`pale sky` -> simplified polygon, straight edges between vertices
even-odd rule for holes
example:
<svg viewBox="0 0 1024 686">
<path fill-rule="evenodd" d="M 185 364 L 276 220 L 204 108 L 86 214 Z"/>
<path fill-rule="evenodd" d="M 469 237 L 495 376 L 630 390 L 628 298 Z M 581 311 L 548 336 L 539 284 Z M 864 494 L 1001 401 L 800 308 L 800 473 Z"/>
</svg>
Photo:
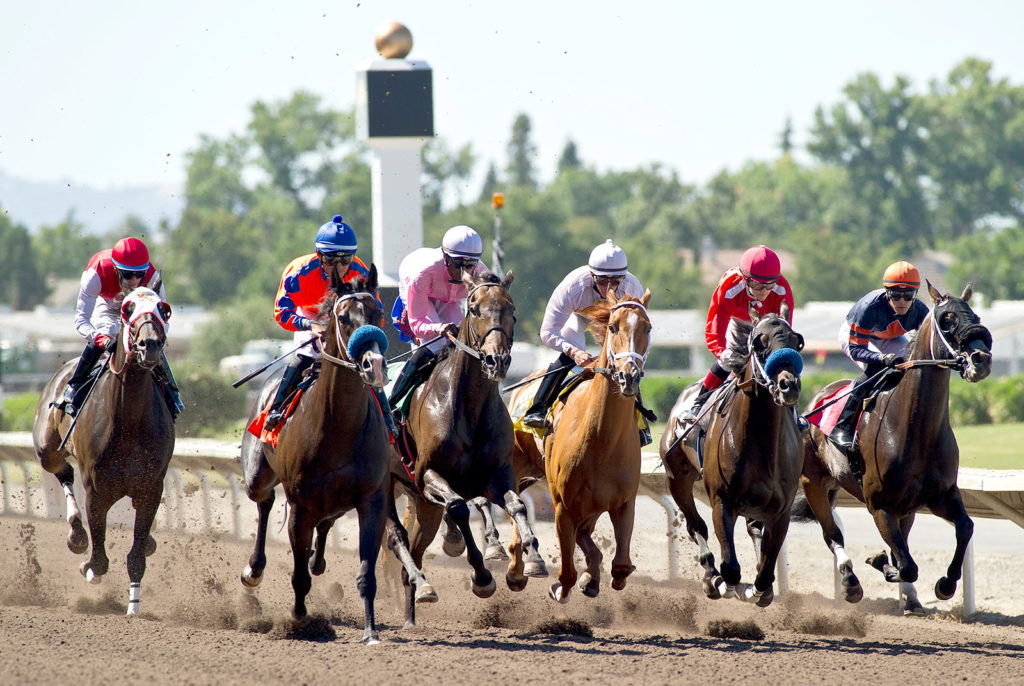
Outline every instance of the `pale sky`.
<svg viewBox="0 0 1024 686">
<path fill-rule="evenodd" d="M 817 106 L 840 100 L 842 86 L 864 71 L 874 71 L 889 86 L 895 73 L 909 76 L 920 91 L 968 55 L 991 60 L 997 76 L 1024 84 L 1024 3 L 1014 1 L 936 2 L 699 2 L 635 0 L 572 2 L 434 0 L 313 2 L 182 0 L 161 3 L 100 0 L 92 2 L 4 2 L 0 10 L 0 172 L 32 181 L 63 181 L 100 188 L 145 185 L 179 188 L 184 180 L 185 152 L 197 146 L 200 134 L 222 137 L 244 129 L 252 102 L 284 99 L 300 88 L 315 92 L 332 108 L 352 106 L 356 66 L 374 55 L 374 30 L 388 19 L 404 22 L 414 34 L 413 58 L 433 66 L 435 128 L 453 149 L 470 141 L 479 155 L 478 177 L 490 159 L 502 166 L 513 119 L 520 111 L 530 115 L 542 174 L 546 181 L 567 138 L 575 140 L 584 162 L 605 169 L 626 169 L 657 162 L 677 170 L 685 182 L 703 183 L 722 168 L 737 169 L 745 160 L 773 158 L 786 117 L 792 117 L 799 144 Z"/>
</svg>

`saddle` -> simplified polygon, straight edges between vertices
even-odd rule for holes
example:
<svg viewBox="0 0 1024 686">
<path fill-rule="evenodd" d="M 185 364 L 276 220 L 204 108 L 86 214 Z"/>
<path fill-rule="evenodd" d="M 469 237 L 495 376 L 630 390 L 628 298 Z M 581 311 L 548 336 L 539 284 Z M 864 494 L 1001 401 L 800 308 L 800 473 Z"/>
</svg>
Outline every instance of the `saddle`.
<svg viewBox="0 0 1024 686">
<path fill-rule="evenodd" d="M 276 448 L 279 440 L 281 431 L 294 411 L 303 392 L 313 384 L 319 376 L 320 365 L 317 361 L 312 367 L 304 372 L 303 376 L 290 395 L 283 400 L 283 404 L 286 409 L 283 420 L 271 430 L 264 430 L 264 426 L 272 405 L 273 395 L 268 396 L 269 401 L 249 424 L 246 430 L 251 434 L 257 437 L 262 442 Z"/>
</svg>

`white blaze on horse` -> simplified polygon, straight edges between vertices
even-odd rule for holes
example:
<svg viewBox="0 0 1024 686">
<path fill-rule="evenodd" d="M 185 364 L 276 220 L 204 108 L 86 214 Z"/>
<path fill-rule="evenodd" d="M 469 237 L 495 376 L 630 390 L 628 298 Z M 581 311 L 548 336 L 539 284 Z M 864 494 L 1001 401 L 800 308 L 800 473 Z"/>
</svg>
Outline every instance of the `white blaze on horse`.
<svg viewBox="0 0 1024 686">
<path fill-rule="evenodd" d="M 172 456 L 175 438 L 172 416 L 152 371 L 161 364 L 171 307 L 149 288 L 136 288 L 126 297 L 121 311 L 122 326 L 115 346 L 75 420 L 51 405 L 61 399 L 62 392 L 75 367 L 76 360 L 68 361 L 48 382 L 37 405 L 33 430 L 34 448 L 44 469 L 54 474 L 65 492 L 68 521 L 71 529 L 67 539 L 68 548 L 77 555 L 87 550 L 91 537 L 92 555 L 79 567 L 88 582 L 97 582 L 110 566 L 105 549 L 106 519 L 110 507 L 123 497 L 129 497 L 136 511 L 133 544 L 126 559 L 130 581 L 128 615 L 139 612 L 141 583 L 146 567 L 146 557 L 156 550 L 156 540 L 149 534 L 163 494 L 163 481 Z M 76 459 L 85 489 L 89 535 L 85 530 L 73 489 L 75 472 L 67 457 Z"/>
</svg>

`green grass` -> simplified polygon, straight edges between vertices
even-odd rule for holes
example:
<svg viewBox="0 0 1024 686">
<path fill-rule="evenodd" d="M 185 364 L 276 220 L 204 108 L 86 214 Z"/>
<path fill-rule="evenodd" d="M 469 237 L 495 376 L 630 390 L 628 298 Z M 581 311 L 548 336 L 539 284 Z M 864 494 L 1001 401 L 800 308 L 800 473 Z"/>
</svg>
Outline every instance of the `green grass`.
<svg viewBox="0 0 1024 686">
<path fill-rule="evenodd" d="M 960 453 L 960 465 L 964 467 L 996 469 L 1024 469 L 1024 423 L 1012 423 L 975 425 L 956 427 L 954 431 L 957 437 Z"/>
</svg>

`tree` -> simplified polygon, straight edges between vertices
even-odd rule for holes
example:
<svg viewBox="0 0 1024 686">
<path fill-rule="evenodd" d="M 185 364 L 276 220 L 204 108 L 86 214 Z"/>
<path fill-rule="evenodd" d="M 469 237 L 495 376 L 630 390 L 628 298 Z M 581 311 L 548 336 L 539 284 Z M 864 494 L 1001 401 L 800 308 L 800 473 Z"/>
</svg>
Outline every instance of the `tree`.
<svg viewBox="0 0 1024 686">
<path fill-rule="evenodd" d="M 557 171 L 560 173 L 570 170 L 577 170 L 582 168 L 582 163 L 578 155 L 578 151 L 575 142 L 570 139 L 566 143 L 560 156 L 557 166 Z"/>
<path fill-rule="evenodd" d="M 84 226 L 75 220 L 74 211 L 69 211 L 64 221 L 54 226 L 43 225 L 32 239 L 33 252 L 38 265 L 38 270 L 41 275 L 63 278 L 79 278 L 90 258 L 102 248 L 100 239 L 93 235 L 83 233 Z"/>
<path fill-rule="evenodd" d="M 493 162 L 489 164 L 482 186 L 480 194 L 478 198 L 478 202 L 491 202 L 494 192 L 498 189 L 499 181 L 497 171 Z"/>
<path fill-rule="evenodd" d="M 959 284 L 973 282 L 975 292 L 984 296 L 987 301 L 995 299 L 1024 299 L 1024 282 L 1020 274 L 1020 265 L 1024 263 L 1024 226 L 1015 225 L 999 230 L 988 230 L 978 235 L 961 237 L 956 243 L 953 250 L 955 261 L 949 272 L 949 284 Z"/>
<path fill-rule="evenodd" d="M 23 225 L 13 223 L 6 212 L 0 211 L 0 243 L 3 247 L 0 257 L 0 302 L 8 304 L 15 310 L 29 309 L 43 301 L 49 292 L 39 268 L 38 263 L 28 231 Z M 85 266 L 79 264 L 79 271 Z"/>
<path fill-rule="evenodd" d="M 531 120 L 526 114 L 518 114 L 514 121 L 511 138 L 507 146 L 508 160 L 507 175 L 509 183 L 514 186 L 535 190 L 537 186 L 537 181 L 535 177 L 534 162 L 536 155 L 536 149 L 531 137 Z"/>
<path fill-rule="evenodd" d="M 793 150 L 793 144 L 792 140 L 793 134 L 792 118 L 787 116 L 785 123 L 784 128 L 780 135 L 780 140 L 779 144 L 780 152 L 784 155 L 790 155 Z"/>
<path fill-rule="evenodd" d="M 423 209 L 426 216 L 440 213 L 445 194 L 450 189 L 458 204 L 462 203 L 462 191 L 475 163 L 475 158 L 471 144 L 466 144 L 453 154 L 442 139 L 434 137 L 424 149 L 422 158 L 423 174 Z"/>
</svg>

